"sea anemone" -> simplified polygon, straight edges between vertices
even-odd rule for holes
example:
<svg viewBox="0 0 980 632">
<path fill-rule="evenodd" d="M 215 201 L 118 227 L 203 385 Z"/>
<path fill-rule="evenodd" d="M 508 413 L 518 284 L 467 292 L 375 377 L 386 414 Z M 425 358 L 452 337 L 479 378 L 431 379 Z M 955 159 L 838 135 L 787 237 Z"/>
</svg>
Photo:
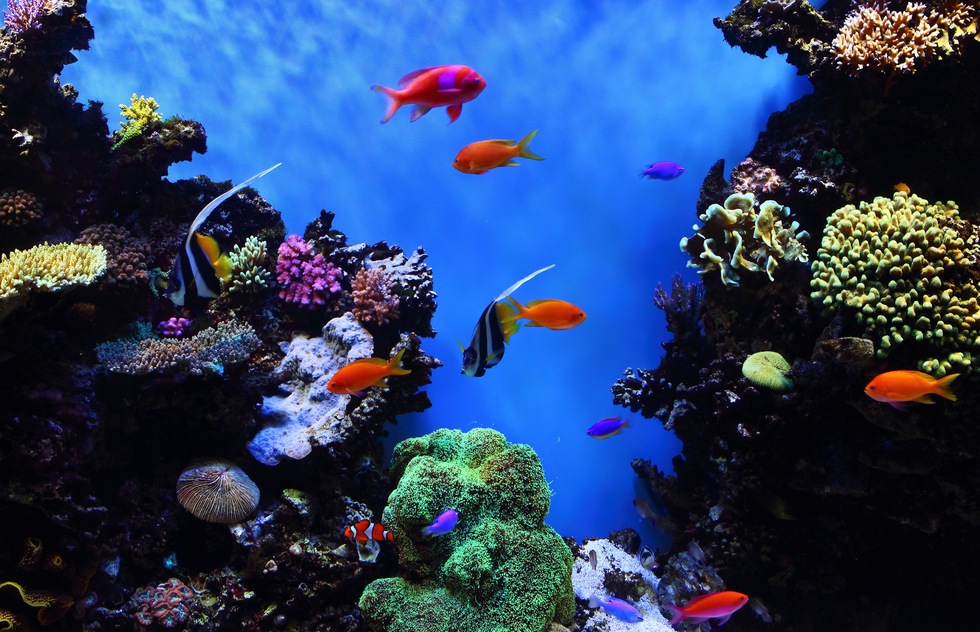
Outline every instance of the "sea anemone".
<svg viewBox="0 0 980 632">
<path fill-rule="evenodd" d="M 779 392 L 787 391 L 793 387 L 793 382 L 787 375 L 790 369 L 790 365 L 779 353 L 771 351 L 761 351 L 748 356 L 742 366 L 743 375 L 752 383 Z"/>
<path fill-rule="evenodd" d="M 230 524 L 239 522 L 256 510 L 260 496 L 258 487 L 238 466 L 231 462 L 220 458 L 208 458 L 195 461 L 188 465 L 177 480 L 176 491 L 178 502 L 197 518 L 210 522 Z"/>
</svg>

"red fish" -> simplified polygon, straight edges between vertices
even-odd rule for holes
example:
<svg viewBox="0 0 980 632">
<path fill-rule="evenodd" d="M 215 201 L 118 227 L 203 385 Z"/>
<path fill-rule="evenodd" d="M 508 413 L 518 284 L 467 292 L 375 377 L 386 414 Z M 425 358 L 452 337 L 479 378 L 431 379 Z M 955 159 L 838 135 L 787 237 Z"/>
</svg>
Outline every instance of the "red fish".
<svg viewBox="0 0 980 632">
<path fill-rule="evenodd" d="M 391 532 L 385 529 L 383 525 L 364 519 L 351 526 L 346 527 L 344 533 L 345 537 L 353 539 L 362 545 L 367 543 L 369 539 L 380 541 L 393 541 L 394 538 Z"/>
<path fill-rule="evenodd" d="M 663 606 L 672 612 L 672 617 L 668 624 L 672 625 L 688 618 L 692 624 L 696 624 L 712 618 L 719 618 L 718 626 L 725 623 L 733 613 L 750 601 L 747 595 L 732 591 L 721 591 L 693 598 L 684 608 L 673 605 Z"/>
<path fill-rule="evenodd" d="M 575 305 L 558 299 L 546 299 L 528 302 L 526 307 L 508 295 L 506 298 L 514 308 L 515 314 L 500 319 L 503 324 L 522 318 L 531 321 L 527 326 L 535 326 L 544 327 L 554 330 L 561 330 L 570 329 L 580 324 L 586 317 L 585 313 Z"/>
<path fill-rule="evenodd" d="M 403 104 L 412 104 L 416 105 L 409 120 L 414 121 L 436 107 L 446 107 L 451 123 L 460 116 L 462 104 L 477 97 L 486 87 L 486 81 L 471 68 L 461 65 L 448 65 L 421 69 L 407 74 L 398 81 L 399 90 L 379 85 L 370 86 L 372 90 L 381 92 L 390 98 L 389 107 L 381 123 L 386 123 Z"/>
<path fill-rule="evenodd" d="M 334 394 L 362 396 L 364 389 L 372 386 L 376 387 L 387 388 L 387 377 L 394 375 L 405 375 L 411 373 L 411 370 L 401 368 L 400 363 L 406 349 L 402 349 L 392 359 L 387 361 L 381 358 L 368 358 L 354 361 L 337 371 L 327 384 L 327 390 Z"/>
<path fill-rule="evenodd" d="M 914 401 L 919 403 L 930 404 L 934 403 L 929 395 L 934 394 L 953 401 L 957 400 L 956 396 L 950 389 L 950 383 L 957 378 L 960 374 L 953 374 L 937 379 L 925 373 L 917 371 L 900 370 L 886 372 L 878 375 L 867 385 L 864 392 L 874 400 L 887 403 L 896 408 L 902 409 L 907 402 Z"/>
<path fill-rule="evenodd" d="M 487 140 L 471 143 L 459 151 L 453 163 L 454 168 L 464 173 L 482 175 L 495 168 L 503 166 L 520 166 L 514 159 L 518 157 L 536 160 L 543 160 L 543 158 L 531 152 L 528 146 L 538 130 L 534 130 L 518 142 L 513 140 Z"/>
</svg>

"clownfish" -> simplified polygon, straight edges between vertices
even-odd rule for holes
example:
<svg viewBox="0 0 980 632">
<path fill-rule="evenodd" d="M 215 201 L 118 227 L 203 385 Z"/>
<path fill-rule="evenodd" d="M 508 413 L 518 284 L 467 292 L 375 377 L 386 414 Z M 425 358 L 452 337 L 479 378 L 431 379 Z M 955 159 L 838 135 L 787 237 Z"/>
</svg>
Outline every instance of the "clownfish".
<svg viewBox="0 0 980 632">
<path fill-rule="evenodd" d="M 544 327 L 554 330 L 561 330 L 570 329 L 578 325 L 586 319 L 585 313 L 578 307 L 568 302 L 556 299 L 548 299 L 529 301 L 526 307 L 510 296 L 505 297 L 513 306 L 516 314 L 502 319 L 503 324 L 518 319 L 526 319 L 531 322 L 526 325 Z"/>
<path fill-rule="evenodd" d="M 503 166 L 520 166 L 514 159 L 518 157 L 536 160 L 544 160 L 544 158 L 530 151 L 528 145 L 539 130 L 533 130 L 520 141 L 508 140 L 487 140 L 471 143 L 459 151 L 453 162 L 453 167 L 462 173 L 481 175 L 492 169 Z"/>
<path fill-rule="evenodd" d="M 948 375 L 940 379 L 936 379 L 925 373 L 917 371 L 899 370 L 882 373 L 875 377 L 866 387 L 864 392 L 874 400 L 887 403 L 898 409 L 903 409 L 906 404 L 911 401 L 926 404 L 935 403 L 928 395 L 934 394 L 953 401 L 957 401 L 957 397 L 950 389 L 950 383 L 960 375 L 957 373 Z"/>
<path fill-rule="evenodd" d="M 337 371 L 327 384 L 327 390 L 335 394 L 363 396 L 364 388 L 373 387 L 388 388 L 387 378 L 393 375 L 397 376 L 410 374 L 412 370 L 399 367 L 405 351 L 405 347 L 389 360 L 385 360 L 381 358 L 367 358 L 354 361 Z"/>
<path fill-rule="evenodd" d="M 378 523 L 374 523 L 367 519 L 364 519 L 351 526 L 346 527 L 344 533 L 345 537 L 352 539 L 361 544 L 366 544 L 369 539 L 379 541 L 394 541 L 394 537 L 392 533 L 384 528 L 382 524 Z"/>
<path fill-rule="evenodd" d="M 380 123 L 386 123 L 403 104 L 412 104 L 416 105 L 411 114 L 410 121 L 415 121 L 433 108 L 446 106 L 451 123 L 461 115 L 462 104 L 475 98 L 486 88 L 486 82 L 475 70 L 463 65 L 447 65 L 416 70 L 405 75 L 396 83 L 402 90 L 394 89 L 379 85 L 372 85 L 371 89 L 385 94 L 390 100 L 389 107 Z"/>
<path fill-rule="evenodd" d="M 166 294 L 176 306 L 183 306 L 189 297 L 217 298 L 221 291 L 221 281 L 230 278 L 231 266 L 229 258 L 220 252 L 217 242 L 211 237 L 202 235 L 197 232 L 210 214 L 224 201 L 239 191 L 278 167 L 281 163 L 277 164 L 253 176 L 214 199 L 202 209 L 191 223 L 185 240 L 182 247 L 177 254 L 167 284 Z"/>
</svg>

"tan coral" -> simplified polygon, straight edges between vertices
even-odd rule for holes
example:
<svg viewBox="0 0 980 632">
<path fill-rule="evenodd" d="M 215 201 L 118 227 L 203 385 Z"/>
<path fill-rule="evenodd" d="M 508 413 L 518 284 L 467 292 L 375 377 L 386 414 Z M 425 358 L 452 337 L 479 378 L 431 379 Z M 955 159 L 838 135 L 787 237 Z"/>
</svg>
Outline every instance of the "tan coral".
<svg viewBox="0 0 980 632">
<path fill-rule="evenodd" d="M 22 227 L 35 221 L 41 216 L 42 206 L 34 195 L 25 191 L 17 190 L 0 193 L 0 225 L 12 228 Z"/>
<path fill-rule="evenodd" d="M 54 245 L 45 243 L 26 250 L 16 250 L 8 254 L 0 255 L 0 301 L 23 295 L 30 291 L 51 292 L 90 284 L 106 271 L 107 258 L 105 249 L 99 245 L 58 244 Z"/>
<path fill-rule="evenodd" d="M 382 325 L 398 317 L 400 304 L 399 296 L 394 292 L 394 285 L 386 271 L 380 268 L 366 269 L 361 268 L 356 275 L 352 284 L 352 295 L 354 304 L 353 315 L 362 323 L 374 323 L 378 325 Z"/>
</svg>

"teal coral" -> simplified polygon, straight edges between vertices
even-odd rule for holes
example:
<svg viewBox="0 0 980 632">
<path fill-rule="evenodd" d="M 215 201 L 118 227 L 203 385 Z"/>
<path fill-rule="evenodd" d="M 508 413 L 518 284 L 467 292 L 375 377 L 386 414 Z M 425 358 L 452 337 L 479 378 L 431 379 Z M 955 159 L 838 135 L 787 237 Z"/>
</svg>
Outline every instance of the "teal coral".
<svg viewBox="0 0 980 632">
<path fill-rule="evenodd" d="M 254 236 L 249 236 L 243 246 L 236 245 L 229 255 L 231 266 L 231 272 L 227 285 L 229 292 L 244 293 L 257 293 L 270 287 L 271 272 L 264 267 L 268 259 L 267 243 Z"/>
<path fill-rule="evenodd" d="M 739 287 L 740 271 L 756 273 L 764 271 L 770 281 L 774 281 L 774 273 L 782 261 L 806 263 L 809 256 L 803 243 L 810 235 L 805 231 L 798 231 L 800 225 L 795 220 L 784 226 L 783 220 L 790 216 L 790 208 L 771 200 L 762 202 L 756 210 L 754 193 L 736 193 L 726 199 L 724 205 L 712 204 L 699 216 L 704 224 L 694 236 L 681 238 L 680 248 L 692 256 L 687 266 L 698 270 L 698 274 L 705 275 L 717 270 L 724 285 L 730 287 Z"/>
<path fill-rule="evenodd" d="M 571 583 L 572 553 L 561 537 L 543 522 L 550 505 L 550 492 L 538 457 L 528 445 L 508 443 L 501 433 L 488 429 L 475 429 L 466 433 L 443 429 L 419 438 L 405 440 L 395 447 L 391 475 L 399 482 L 383 513 L 383 522 L 394 534 L 401 566 L 408 572 L 405 576 L 375 580 L 365 590 L 359 603 L 369 628 L 394 632 L 491 631 L 538 632 L 554 621 L 568 625 L 576 608 Z M 433 538 L 422 537 L 421 529 L 450 507 L 459 511 L 459 523 L 451 533 Z"/>
<path fill-rule="evenodd" d="M 821 246 L 812 267 L 811 298 L 829 311 L 845 311 L 853 315 L 866 336 L 878 341 L 877 356 L 884 359 L 901 347 L 910 351 L 921 370 L 938 376 L 957 371 L 970 371 L 973 354 L 980 351 L 980 309 L 976 270 L 980 249 L 976 228 L 960 218 L 955 202 L 931 203 L 913 194 L 898 192 L 891 198 L 877 197 L 871 203 L 863 202 L 838 209 L 828 218 Z"/>
</svg>

